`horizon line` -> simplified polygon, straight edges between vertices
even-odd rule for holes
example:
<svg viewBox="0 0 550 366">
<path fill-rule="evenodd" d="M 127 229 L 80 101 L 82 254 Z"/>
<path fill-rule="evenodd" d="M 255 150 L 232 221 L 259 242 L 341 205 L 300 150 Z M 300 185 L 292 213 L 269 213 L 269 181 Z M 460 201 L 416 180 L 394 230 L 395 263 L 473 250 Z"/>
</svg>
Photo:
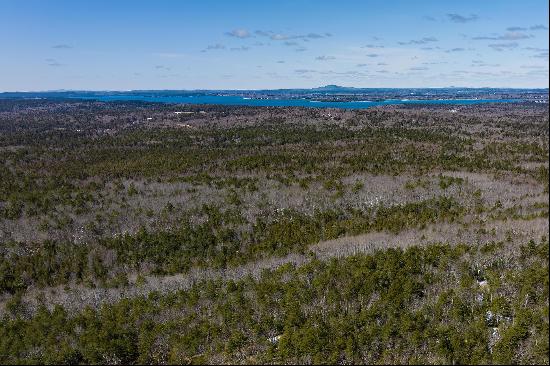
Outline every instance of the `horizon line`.
<svg viewBox="0 0 550 366">
<path fill-rule="evenodd" d="M 62 89 L 40 90 L 32 90 L 0 91 L 0 94 L 15 93 L 47 93 L 56 92 L 60 93 L 67 92 L 131 92 L 154 91 L 164 91 L 168 92 L 175 91 L 203 92 L 224 91 L 267 91 L 290 90 L 312 90 L 330 87 L 345 89 L 356 89 L 360 90 L 377 89 L 403 89 L 407 90 L 418 89 L 504 89 L 527 90 L 548 90 L 549 86 L 543 87 L 499 87 L 485 86 L 481 87 L 463 86 L 426 87 L 355 87 L 335 85 L 324 85 L 326 86 L 312 87 L 271 88 L 235 89 Z"/>
</svg>

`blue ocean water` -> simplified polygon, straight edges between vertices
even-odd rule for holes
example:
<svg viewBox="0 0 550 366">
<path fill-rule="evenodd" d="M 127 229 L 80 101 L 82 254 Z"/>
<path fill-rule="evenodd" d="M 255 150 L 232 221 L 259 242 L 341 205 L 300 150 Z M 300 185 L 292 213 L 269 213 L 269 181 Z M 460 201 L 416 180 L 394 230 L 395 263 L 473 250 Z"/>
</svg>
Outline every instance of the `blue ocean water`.
<svg viewBox="0 0 550 366">
<path fill-rule="evenodd" d="M 166 103 L 201 104 L 228 105 L 257 106 L 288 107 L 334 108 L 355 109 L 363 109 L 376 106 L 385 105 L 414 104 L 425 104 L 429 105 L 440 104 L 448 104 L 465 105 L 485 103 L 521 102 L 521 99 L 458 99 L 424 100 L 390 99 L 382 101 L 364 101 L 332 102 L 318 101 L 306 99 L 263 99 L 247 98 L 239 96 L 211 96 L 207 95 L 189 96 L 159 96 L 137 95 L 115 95 L 89 96 L 79 96 L 74 98 L 85 99 L 92 99 L 102 101 L 140 101 Z"/>
</svg>

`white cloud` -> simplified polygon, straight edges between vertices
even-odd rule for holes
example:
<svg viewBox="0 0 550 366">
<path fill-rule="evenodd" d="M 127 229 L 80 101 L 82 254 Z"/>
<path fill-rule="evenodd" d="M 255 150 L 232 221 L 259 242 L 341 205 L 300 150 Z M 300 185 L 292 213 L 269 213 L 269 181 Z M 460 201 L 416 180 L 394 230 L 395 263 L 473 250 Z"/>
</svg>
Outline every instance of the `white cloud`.
<svg viewBox="0 0 550 366">
<path fill-rule="evenodd" d="M 321 56 L 317 56 L 315 59 L 315 60 L 320 61 L 326 61 L 333 60 L 336 58 L 333 56 L 327 56 L 323 55 Z"/>
<path fill-rule="evenodd" d="M 233 37 L 240 38 L 242 39 L 251 37 L 251 36 L 250 32 L 245 29 L 234 29 L 234 30 L 224 33 L 227 35 Z"/>
</svg>

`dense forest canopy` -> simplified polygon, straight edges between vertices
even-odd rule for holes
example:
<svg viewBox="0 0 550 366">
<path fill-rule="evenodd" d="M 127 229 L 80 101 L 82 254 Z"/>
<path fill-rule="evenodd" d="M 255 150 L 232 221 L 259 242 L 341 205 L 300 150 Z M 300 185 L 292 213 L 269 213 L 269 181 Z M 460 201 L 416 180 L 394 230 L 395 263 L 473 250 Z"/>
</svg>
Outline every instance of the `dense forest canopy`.
<svg viewBox="0 0 550 366">
<path fill-rule="evenodd" d="M 0 363 L 548 363 L 548 263 L 549 125 L 547 104 L 508 103 L 461 106 L 388 106 L 362 110 L 171 105 L 137 102 L 105 102 L 57 99 L 0 101 Z"/>
</svg>

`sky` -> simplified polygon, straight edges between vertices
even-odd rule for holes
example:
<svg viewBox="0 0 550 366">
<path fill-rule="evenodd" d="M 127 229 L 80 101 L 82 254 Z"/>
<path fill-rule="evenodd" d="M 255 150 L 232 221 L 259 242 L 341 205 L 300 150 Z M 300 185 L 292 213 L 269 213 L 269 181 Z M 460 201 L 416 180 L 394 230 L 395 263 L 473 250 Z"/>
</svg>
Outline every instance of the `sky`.
<svg viewBox="0 0 550 366">
<path fill-rule="evenodd" d="M 306 88 L 332 84 L 356 87 L 486 87 L 549 88 L 548 56 L 549 31 L 548 0 L 443 1 L 431 0 L 310 1 L 304 0 L 223 1 L 219 0 L 182 1 L 156 0 L 78 1 L 0 0 L 0 91 L 177 89 L 253 89 Z"/>
</svg>

